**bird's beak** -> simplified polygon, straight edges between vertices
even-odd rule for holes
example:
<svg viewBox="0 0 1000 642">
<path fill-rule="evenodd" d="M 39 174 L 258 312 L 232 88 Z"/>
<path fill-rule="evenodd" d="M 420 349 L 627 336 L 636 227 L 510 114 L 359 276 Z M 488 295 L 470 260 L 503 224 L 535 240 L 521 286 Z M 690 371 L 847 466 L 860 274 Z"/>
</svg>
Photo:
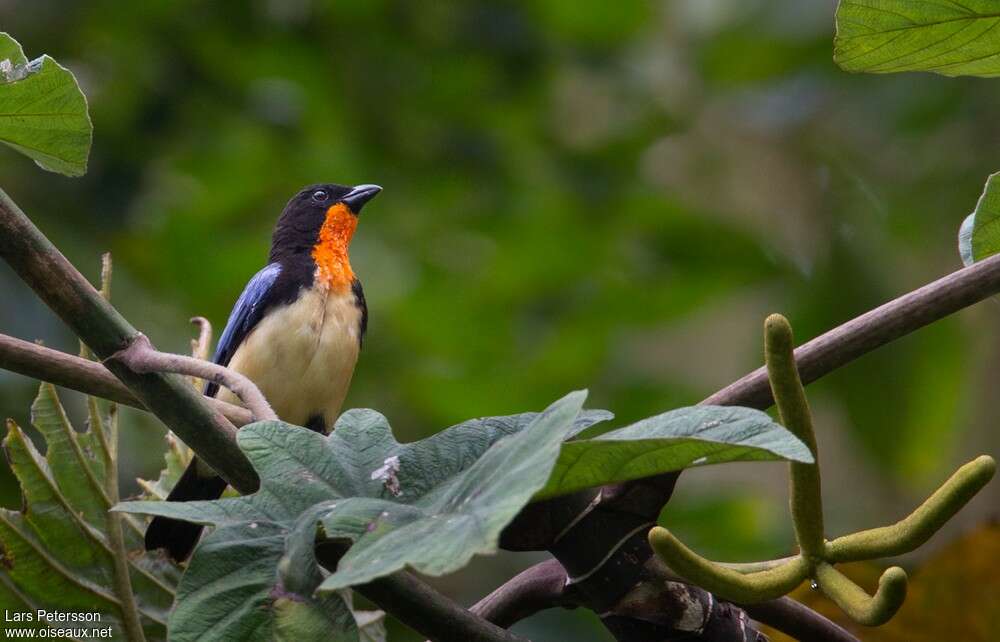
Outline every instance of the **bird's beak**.
<svg viewBox="0 0 1000 642">
<path fill-rule="evenodd" d="M 364 184 L 356 186 L 345 196 L 341 200 L 350 208 L 353 213 L 358 214 L 366 203 L 383 190 L 380 186 L 372 184 Z"/>
</svg>

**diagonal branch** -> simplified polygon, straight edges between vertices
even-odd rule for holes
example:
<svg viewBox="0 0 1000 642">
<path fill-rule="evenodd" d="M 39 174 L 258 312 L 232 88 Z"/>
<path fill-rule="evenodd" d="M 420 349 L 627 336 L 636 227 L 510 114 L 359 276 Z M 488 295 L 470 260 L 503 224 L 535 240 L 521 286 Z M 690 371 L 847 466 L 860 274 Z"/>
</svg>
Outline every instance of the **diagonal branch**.
<svg viewBox="0 0 1000 642">
<path fill-rule="evenodd" d="M 425 583 L 409 572 L 401 571 L 352 588 L 414 630 L 436 642 L 529 642 L 523 638 L 510 632 L 470 610 L 464 608 Z M 334 570 L 347 549 L 347 545 L 329 540 L 319 541 L 316 548 L 316 558 L 326 569 Z"/>
<path fill-rule="evenodd" d="M 106 359 L 129 345 L 138 333 L 26 216 L 4 191 L 0 190 L 0 255 L 14 270 L 99 358 Z M 235 443 L 236 428 L 209 404 L 181 377 L 161 373 L 139 374 L 119 363 L 111 362 L 109 368 L 145 406 L 195 450 L 205 462 L 243 493 L 255 492 L 259 485 L 259 480 L 249 461 Z"/>
<path fill-rule="evenodd" d="M 880 306 L 847 322 L 804 344 L 795 350 L 795 357 L 802 383 L 808 384 L 866 354 L 897 339 L 1000 292 L 1000 255 L 996 255 L 956 271 Z M 738 405 L 766 409 L 773 404 L 766 368 L 762 366 L 702 401 L 703 404 L 722 405 Z"/>
</svg>

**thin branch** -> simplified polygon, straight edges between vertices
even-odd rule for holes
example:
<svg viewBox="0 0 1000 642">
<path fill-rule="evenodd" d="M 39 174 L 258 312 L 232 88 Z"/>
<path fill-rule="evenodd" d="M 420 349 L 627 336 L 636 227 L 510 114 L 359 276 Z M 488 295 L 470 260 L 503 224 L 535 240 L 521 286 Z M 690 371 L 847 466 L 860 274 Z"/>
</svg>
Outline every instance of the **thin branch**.
<svg viewBox="0 0 1000 642">
<path fill-rule="evenodd" d="M 803 385 L 810 383 L 863 355 L 897 339 L 1000 292 L 1000 255 L 995 255 L 952 273 L 870 311 L 806 343 L 795 350 L 795 358 Z M 705 399 L 702 404 L 747 406 L 763 409 L 773 405 L 766 369 L 761 367 Z"/>
<path fill-rule="evenodd" d="M 783 597 L 778 599 L 750 605 L 740 605 L 751 618 L 799 640 L 830 642 L 861 642 L 855 636 L 833 622 L 804 605 L 788 597 Z"/>
<path fill-rule="evenodd" d="M 111 355 L 104 361 L 122 363 L 134 372 L 146 374 L 167 372 L 197 377 L 224 386 L 234 393 L 250 410 L 255 420 L 277 420 L 277 416 L 257 386 L 247 377 L 235 371 L 215 363 L 183 355 L 161 352 L 155 349 L 145 335 L 138 333 L 132 339 L 127 347 Z"/>
<path fill-rule="evenodd" d="M 54 312 L 103 360 L 129 345 L 138 332 L 121 315 L 38 229 L 4 191 L 0 190 L 0 255 Z M 187 382 L 176 376 L 158 373 L 138 375 L 122 364 L 111 363 L 110 369 L 145 406 L 197 452 L 203 460 L 242 493 L 253 493 L 259 486 L 259 479 L 249 461 L 236 444 L 236 429 L 229 421 L 205 401 Z"/>
<path fill-rule="evenodd" d="M 0 334 L 0 368 L 63 387 L 140 409 L 147 410 L 140 400 L 102 364 L 16 338 Z M 236 426 L 240 427 L 251 422 L 251 412 L 244 408 L 212 398 L 204 399 Z"/>
</svg>

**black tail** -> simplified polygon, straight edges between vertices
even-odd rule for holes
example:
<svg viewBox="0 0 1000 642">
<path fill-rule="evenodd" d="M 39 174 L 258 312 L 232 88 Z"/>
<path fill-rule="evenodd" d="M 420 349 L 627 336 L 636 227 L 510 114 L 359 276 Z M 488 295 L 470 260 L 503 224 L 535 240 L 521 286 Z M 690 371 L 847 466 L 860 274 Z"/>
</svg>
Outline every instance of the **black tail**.
<svg viewBox="0 0 1000 642">
<path fill-rule="evenodd" d="M 145 548 L 149 551 L 160 548 L 166 549 L 172 558 L 179 562 L 186 560 L 199 539 L 203 526 L 165 517 L 155 517 L 147 529 L 145 536 Z M 193 459 L 184 472 L 168 496 L 166 501 L 214 500 L 221 496 L 227 485 L 221 477 L 199 475 L 197 459 Z"/>
</svg>

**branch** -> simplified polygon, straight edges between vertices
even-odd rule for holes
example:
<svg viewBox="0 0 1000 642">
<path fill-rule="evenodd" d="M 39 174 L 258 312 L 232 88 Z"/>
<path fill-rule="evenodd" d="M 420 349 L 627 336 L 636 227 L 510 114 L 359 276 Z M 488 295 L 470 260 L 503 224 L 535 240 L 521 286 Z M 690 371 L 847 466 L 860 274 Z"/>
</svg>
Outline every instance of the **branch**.
<svg viewBox="0 0 1000 642">
<path fill-rule="evenodd" d="M 571 608 L 582 606 L 581 596 L 574 592 L 565 571 L 556 560 L 550 559 L 528 568 L 506 582 L 472 607 L 471 611 L 500 626 L 508 627 L 542 610 L 556 607 Z M 860 642 L 854 636 L 822 615 L 790 598 L 784 597 L 751 605 L 739 605 L 751 618 L 798 639 L 814 642 Z M 665 604 L 663 592 L 643 588 L 650 585 L 662 586 L 683 581 L 654 557 L 644 566 L 648 576 L 614 610 L 619 616 L 628 613 L 659 613 L 665 615 L 682 611 L 681 604 Z"/>
<path fill-rule="evenodd" d="M 143 410 L 147 410 L 140 400 L 102 364 L 16 338 L 0 334 L 0 367 L 32 378 Z M 206 397 L 206 401 L 238 428 L 251 422 L 251 413 L 243 407 Z"/>
<path fill-rule="evenodd" d="M 870 311 L 804 344 L 794 351 L 802 383 L 808 384 L 865 354 L 908 334 L 1000 292 L 1000 255 L 995 255 L 952 273 Z M 766 368 L 761 367 L 700 402 L 715 405 L 738 405 L 766 409 L 773 404 Z"/>
<path fill-rule="evenodd" d="M 474 613 L 493 623 L 506 628 L 540 611 L 558 606 L 575 609 L 579 604 L 573 597 L 567 574 L 560 563 L 554 558 L 527 568 L 475 604 L 470 610 Z"/>
<path fill-rule="evenodd" d="M 352 588 L 417 632 L 436 642 L 529 642 L 524 639 L 490 622 L 462 607 L 406 571 L 401 571 Z M 317 560 L 326 568 L 333 570 L 347 549 L 345 544 L 328 540 L 319 542 L 316 549 Z"/>
<path fill-rule="evenodd" d="M 164 372 L 187 375 L 210 381 L 228 388 L 250 409 L 254 420 L 277 420 L 277 416 L 257 386 L 247 377 L 235 371 L 216 363 L 184 355 L 166 353 L 156 350 L 145 335 L 140 333 L 135 335 L 127 347 L 110 356 L 106 361 L 116 361 L 122 363 L 135 373 L 155 373 Z"/>
<path fill-rule="evenodd" d="M 0 189 L 0 255 L 54 312 L 102 359 L 106 359 L 131 343 L 138 333 L 95 289 L 24 214 L 5 192 Z M 242 493 L 252 493 L 259 487 L 259 479 L 249 462 L 237 445 L 235 438 L 236 429 L 225 417 L 211 406 L 185 381 L 175 375 L 135 373 L 120 363 L 110 362 L 110 369 L 145 406 L 197 452 L 202 459 Z"/>
</svg>

